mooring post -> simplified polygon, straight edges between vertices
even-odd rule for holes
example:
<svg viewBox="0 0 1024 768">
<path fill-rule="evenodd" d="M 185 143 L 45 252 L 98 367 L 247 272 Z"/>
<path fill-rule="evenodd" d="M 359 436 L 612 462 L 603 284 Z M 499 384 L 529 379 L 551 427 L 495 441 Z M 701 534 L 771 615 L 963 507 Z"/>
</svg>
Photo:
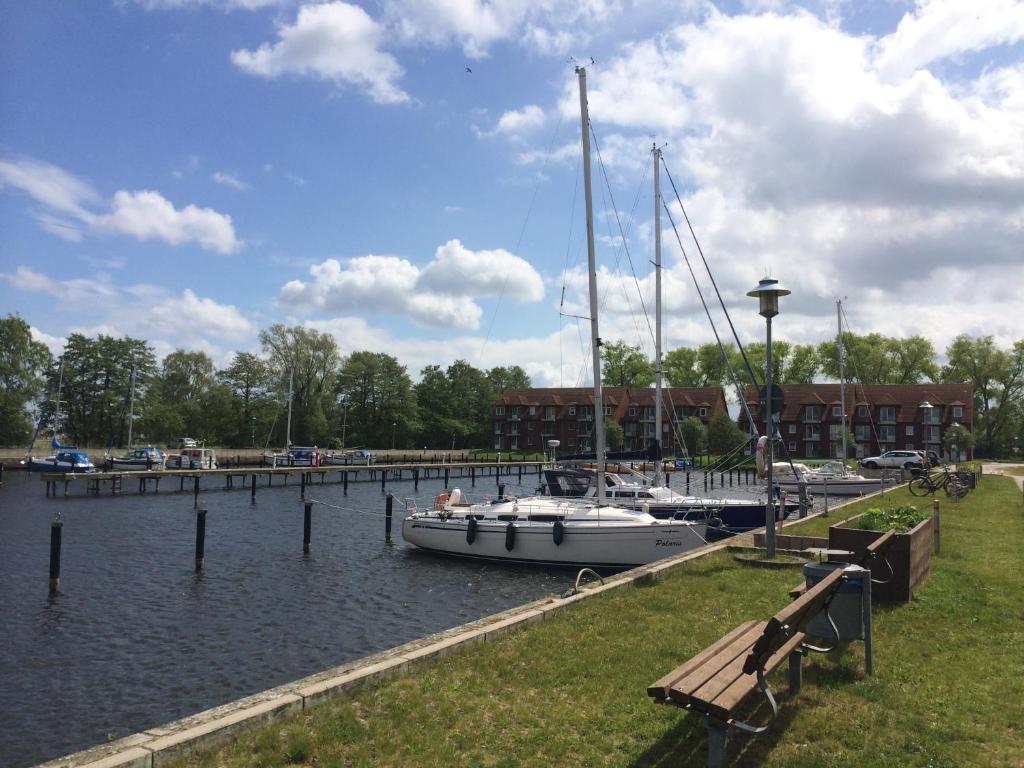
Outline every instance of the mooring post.
<svg viewBox="0 0 1024 768">
<path fill-rule="evenodd" d="M 713 469 L 710 471 L 705 473 L 705 478 L 707 478 L 709 474 L 710 476 L 710 486 L 713 491 L 714 487 L 714 474 Z"/>
<path fill-rule="evenodd" d="M 200 478 L 197 474 L 194 479 L 194 508 L 198 508 L 198 499 L 200 483 Z"/>
<path fill-rule="evenodd" d="M 349 473 L 347 470 L 343 472 L 343 493 L 347 496 L 348 489 L 349 477 Z"/>
<path fill-rule="evenodd" d="M 307 480 L 307 474 L 304 470 L 301 475 L 300 499 L 305 500 L 305 492 Z"/>
<path fill-rule="evenodd" d="M 807 492 L 807 484 L 805 480 L 801 480 L 798 485 L 799 511 L 799 516 L 801 519 L 806 517 L 810 505 Z"/>
<path fill-rule="evenodd" d="M 708 489 L 708 475 L 706 471 L 703 478 L 704 488 L 705 491 L 709 490 Z"/>
<path fill-rule="evenodd" d="M 498 500 L 504 500 L 505 484 L 503 483 L 498 483 Z"/>
<path fill-rule="evenodd" d="M 387 471 L 386 469 L 381 469 L 380 475 L 381 479 L 381 492 L 385 492 L 386 475 Z"/>
<path fill-rule="evenodd" d="M 444 487 L 447 488 L 449 487 L 449 472 L 450 468 L 446 465 L 444 468 Z"/>
<path fill-rule="evenodd" d="M 470 466 L 471 486 L 475 488 L 475 467 Z"/>
<path fill-rule="evenodd" d="M 57 595 L 59 591 L 60 581 L 62 537 L 62 529 L 63 523 L 59 520 L 54 520 L 51 524 L 50 549 L 49 570 L 49 593 L 51 597 Z"/>
<path fill-rule="evenodd" d="M 312 502 L 307 501 L 304 505 L 303 543 L 303 550 L 304 554 L 308 554 L 310 550 L 311 532 L 311 524 Z"/>
<path fill-rule="evenodd" d="M 0 485 L 1 487 L 3 483 L 4 473 L 4 465 L 1 461 L 0 464 Z"/>
<path fill-rule="evenodd" d="M 414 491 L 418 491 L 419 479 L 419 469 L 414 467 L 412 471 L 413 473 Z"/>
<path fill-rule="evenodd" d="M 940 503 L 938 499 L 933 499 L 932 505 L 933 511 L 933 524 L 934 546 L 934 553 L 939 555 L 941 550 L 940 541 Z"/>
<path fill-rule="evenodd" d="M 390 544 L 391 541 L 392 520 L 393 510 L 393 494 L 389 493 L 388 492 L 386 500 L 385 521 L 385 541 Z"/>
<path fill-rule="evenodd" d="M 518 481 L 521 485 L 522 477 L 522 466 L 521 462 L 518 466 Z"/>
<path fill-rule="evenodd" d="M 251 478 L 251 503 L 255 505 L 256 499 L 257 474 L 252 474 Z"/>
<path fill-rule="evenodd" d="M 207 511 L 204 507 L 197 509 L 196 527 L 195 548 L 195 570 L 198 574 L 203 568 L 205 553 L 205 540 L 206 518 Z"/>
<path fill-rule="evenodd" d="M 689 495 L 690 493 L 691 474 L 689 468 L 686 471 L 686 494 Z"/>
</svg>

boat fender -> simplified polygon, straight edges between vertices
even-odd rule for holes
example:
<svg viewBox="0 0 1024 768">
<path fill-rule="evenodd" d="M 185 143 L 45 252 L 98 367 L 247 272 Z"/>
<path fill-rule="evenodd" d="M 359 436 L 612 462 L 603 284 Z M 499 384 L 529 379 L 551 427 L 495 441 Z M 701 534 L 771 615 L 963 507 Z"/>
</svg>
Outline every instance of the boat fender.
<svg viewBox="0 0 1024 768">
<path fill-rule="evenodd" d="M 755 455 L 756 460 L 757 476 L 762 479 L 767 478 L 767 454 L 768 440 L 767 436 L 762 436 L 758 438 Z"/>
<path fill-rule="evenodd" d="M 713 516 L 708 519 L 708 526 L 714 528 L 720 528 L 723 526 L 723 522 L 721 518 L 717 516 Z"/>
<path fill-rule="evenodd" d="M 514 549 L 515 533 L 515 524 L 510 521 L 506 527 L 505 542 L 505 549 L 510 552 Z"/>
<path fill-rule="evenodd" d="M 448 493 L 442 492 L 435 497 L 434 506 L 434 511 L 444 511 L 446 505 L 449 499 Z"/>
<path fill-rule="evenodd" d="M 474 543 L 477 533 L 478 523 L 476 517 L 470 517 L 467 524 L 466 543 L 471 545 Z"/>
<path fill-rule="evenodd" d="M 553 540 L 556 546 L 560 546 L 564 538 L 564 523 L 560 520 L 555 520 L 553 527 Z"/>
</svg>

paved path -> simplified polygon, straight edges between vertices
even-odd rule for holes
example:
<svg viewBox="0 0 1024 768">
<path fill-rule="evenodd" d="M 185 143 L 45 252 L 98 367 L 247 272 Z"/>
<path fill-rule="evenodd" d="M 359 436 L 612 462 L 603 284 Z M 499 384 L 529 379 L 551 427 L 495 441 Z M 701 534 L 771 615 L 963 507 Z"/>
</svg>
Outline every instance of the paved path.
<svg viewBox="0 0 1024 768">
<path fill-rule="evenodd" d="M 1013 478 L 1023 493 L 1024 491 L 1024 475 L 1013 475 L 1002 471 L 1008 468 L 1024 468 L 1024 464 L 993 463 L 991 464 L 983 464 L 983 474 L 999 474 L 1008 476 Z"/>
</svg>

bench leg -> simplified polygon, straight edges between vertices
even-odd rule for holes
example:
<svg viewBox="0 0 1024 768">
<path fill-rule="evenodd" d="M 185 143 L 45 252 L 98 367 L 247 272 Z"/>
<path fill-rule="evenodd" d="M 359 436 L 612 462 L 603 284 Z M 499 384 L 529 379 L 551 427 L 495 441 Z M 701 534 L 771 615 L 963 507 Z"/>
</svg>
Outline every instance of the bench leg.
<svg viewBox="0 0 1024 768">
<path fill-rule="evenodd" d="M 727 755 L 728 726 L 720 721 L 706 716 L 705 725 L 708 735 L 708 768 L 725 768 Z"/>
<path fill-rule="evenodd" d="M 793 652 L 789 655 L 789 691 L 790 695 L 795 695 L 800 689 L 802 685 L 802 659 L 804 655 L 803 651 L 798 650 Z"/>
</svg>

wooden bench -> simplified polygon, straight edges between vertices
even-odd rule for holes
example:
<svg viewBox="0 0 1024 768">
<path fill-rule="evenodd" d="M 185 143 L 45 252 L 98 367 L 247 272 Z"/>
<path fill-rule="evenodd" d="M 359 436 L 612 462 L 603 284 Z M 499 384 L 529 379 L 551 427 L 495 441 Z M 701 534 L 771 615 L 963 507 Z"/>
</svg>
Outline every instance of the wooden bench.
<svg viewBox="0 0 1024 768">
<path fill-rule="evenodd" d="M 647 692 L 656 702 L 678 706 L 704 714 L 708 734 L 708 767 L 717 768 L 725 765 L 728 730 L 733 727 L 754 734 L 766 731 L 767 726 L 757 726 L 735 719 L 734 715 L 750 694 L 758 688 L 763 692 L 775 716 L 779 709 L 765 678 L 785 661 L 789 661 L 789 690 L 792 695 L 799 690 L 802 680 L 802 656 L 809 650 L 824 652 L 832 651 L 839 642 L 839 632 L 827 609 L 846 578 L 844 568 L 837 568 L 810 588 L 805 590 L 791 603 L 766 622 L 750 621 L 744 623 L 648 687 Z M 812 646 L 804 629 L 808 622 L 822 612 L 834 634 L 834 642 L 828 647 Z"/>
</svg>

